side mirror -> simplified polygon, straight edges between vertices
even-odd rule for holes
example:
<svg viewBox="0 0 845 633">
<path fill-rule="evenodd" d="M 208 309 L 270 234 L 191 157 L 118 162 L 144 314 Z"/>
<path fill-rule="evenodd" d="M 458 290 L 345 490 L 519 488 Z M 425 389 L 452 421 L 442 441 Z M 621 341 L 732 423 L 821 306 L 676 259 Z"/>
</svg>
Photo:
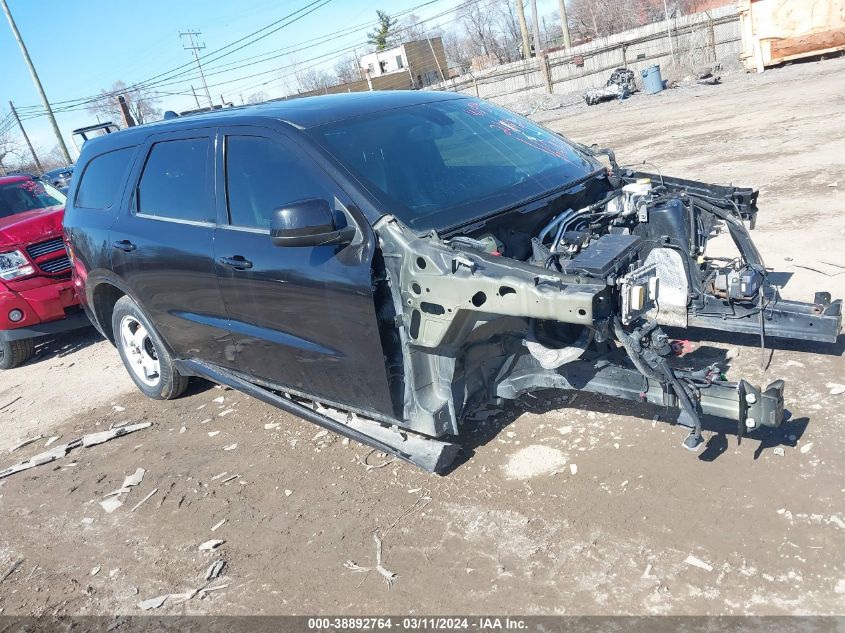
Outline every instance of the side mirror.
<svg viewBox="0 0 845 633">
<path fill-rule="evenodd" d="M 273 245 L 293 247 L 332 245 L 345 245 L 351 242 L 355 235 L 355 227 L 347 226 L 339 229 L 335 228 L 334 215 L 328 202 L 323 199 L 309 199 L 291 203 L 273 211 L 270 235 Z"/>
</svg>

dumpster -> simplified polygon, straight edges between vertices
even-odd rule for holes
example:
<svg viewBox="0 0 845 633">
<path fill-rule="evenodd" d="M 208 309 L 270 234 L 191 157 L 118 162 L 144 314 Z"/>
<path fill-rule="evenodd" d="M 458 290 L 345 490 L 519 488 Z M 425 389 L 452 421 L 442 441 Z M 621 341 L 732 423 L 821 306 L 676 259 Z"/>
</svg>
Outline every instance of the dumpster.
<svg viewBox="0 0 845 633">
<path fill-rule="evenodd" d="M 659 65 L 654 65 L 643 70 L 641 74 L 642 75 L 644 91 L 648 94 L 654 94 L 664 90 L 664 87 Z"/>
</svg>

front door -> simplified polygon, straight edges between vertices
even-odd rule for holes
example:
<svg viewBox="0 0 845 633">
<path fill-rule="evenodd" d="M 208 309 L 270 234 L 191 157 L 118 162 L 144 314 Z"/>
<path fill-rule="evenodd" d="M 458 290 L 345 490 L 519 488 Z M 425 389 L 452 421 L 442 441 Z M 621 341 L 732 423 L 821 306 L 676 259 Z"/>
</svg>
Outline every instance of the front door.
<svg viewBox="0 0 845 633">
<path fill-rule="evenodd" d="M 195 130 L 153 136 L 142 149 L 142 156 L 133 169 L 131 180 L 134 188 L 127 195 L 121 218 L 110 230 L 113 270 L 124 282 L 132 295 L 177 357 L 203 359 L 225 366 L 234 366 L 234 349 L 218 284 L 213 254 L 216 213 L 215 194 L 213 180 L 214 130 Z"/>
<path fill-rule="evenodd" d="M 308 197 L 328 200 L 341 218 L 340 206 L 349 204 L 347 196 L 298 145 L 276 132 L 265 128 L 231 127 L 218 132 L 218 197 L 221 203 L 215 249 L 221 291 L 227 310 L 241 370 L 278 386 L 290 388 L 329 403 L 344 404 L 367 411 L 393 416 L 374 304 L 371 271 L 374 237 L 368 224 L 361 222 L 356 246 L 279 247 L 270 242 L 269 231 L 273 209 Z M 357 248 L 356 256 L 340 251 Z"/>
</svg>

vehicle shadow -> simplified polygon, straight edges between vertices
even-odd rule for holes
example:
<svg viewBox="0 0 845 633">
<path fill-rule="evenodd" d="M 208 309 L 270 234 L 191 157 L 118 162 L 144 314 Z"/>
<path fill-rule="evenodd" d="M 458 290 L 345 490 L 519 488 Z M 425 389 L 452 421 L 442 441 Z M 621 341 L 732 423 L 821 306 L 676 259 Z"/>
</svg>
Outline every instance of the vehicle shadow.
<svg viewBox="0 0 845 633">
<path fill-rule="evenodd" d="M 583 411 L 611 414 L 677 426 L 679 447 L 686 434 L 686 429 L 677 425 L 678 411 L 647 403 L 639 404 L 598 394 L 574 391 L 550 391 L 530 394 L 513 401 L 507 401 L 501 409 L 482 411 L 464 421 L 466 432 L 461 435 L 461 450 L 448 471 L 455 470 L 472 458 L 476 450 L 492 441 L 511 424 L 526 413 L 540 415 L 566 408 L 576 408 Z M 791 419 L 787 418 L 779 429 L 762 428 L 744 436 L 740 442 L 758 442 L 753 458 L 756 462 L 766 449 L 781 446 L 796 447 L 811 421 L 806 417 Z M 706 441 L 697 456 L 700 461 L 712 462 L 726 452 L 731 442 L 737 442 L 737 422 L 709 416 L 702 416 L 702 428 Z"/>
<path fill-rule="evenodd" d="M 35 352 L 32 358 L 25 363 L 26 366 L 56 358 L 63 358 L 94 344 L 104 340 L 103 336 L 93 327 L 91 326 L 36 339 Z"/>
<path fill-rule="evenodd" d="M 678 330 L 670 328 L 666 328 L 667 333 L 674 338 L 683 338 L 696 341 L 700 340 L 754 348 L 760 348 L 760 338 L 758 334 L 744 334 L 725 331 L 696 328 L 690 328 L 686 330 Z M 812 341 L 784 339 L 766 336 L 766 350 L 794 351 L 831 356 L 842 356 L 845 352 L 845 334 L 840 334 L 835 343 L 828 343 Z"/>
</svg>

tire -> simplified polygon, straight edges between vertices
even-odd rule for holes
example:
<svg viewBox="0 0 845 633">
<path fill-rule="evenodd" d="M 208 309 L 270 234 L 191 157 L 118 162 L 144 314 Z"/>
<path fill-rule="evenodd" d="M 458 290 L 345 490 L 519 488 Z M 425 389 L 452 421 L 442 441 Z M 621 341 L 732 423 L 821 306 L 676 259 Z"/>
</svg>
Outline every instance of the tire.
<svg viewBox="0 0 845 633">
<path fill-rule="evenodd" d="M 184 392 L 190 379 L 181 375 L 176 369 L 172 356 L 148 318 L 131 298 L 124 296 L 116 302 L 112 315 L 112 329 L 116 345 L 127 372 L 141 391 L 151 399 L 168 400 L 176 398 Z"/>
<path fill-rule="evenodd" d="M 19 366 L 31 358 L 34 354 L 34 339 L 13 340 L 13 341 L 0 340 L 0 370 L 12 369 Z"/>
</svg>

